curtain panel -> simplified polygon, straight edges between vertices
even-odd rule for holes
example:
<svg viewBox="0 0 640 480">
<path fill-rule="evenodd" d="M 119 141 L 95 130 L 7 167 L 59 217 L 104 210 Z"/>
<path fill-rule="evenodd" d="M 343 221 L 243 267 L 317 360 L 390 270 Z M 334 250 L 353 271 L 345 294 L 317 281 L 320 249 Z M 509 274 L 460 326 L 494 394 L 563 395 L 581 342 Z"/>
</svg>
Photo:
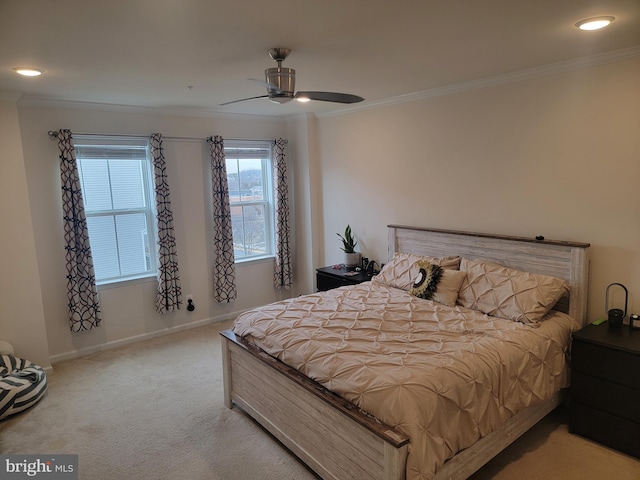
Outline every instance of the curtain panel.
<svg viewBox="0 0 640 480">
<path fill-rule="evenodd" d="M 214 241 L 214 255 L 215 255 L 213 280 L 214 286 L 214 297 L 219 302 L 231 302 L 237 298 L 235 263 L 229 195 L 223 137 L 217 135 L 206 139 L 210 148 L 211 162 Z"/>
<path fill-rule="evenodd" d="M 182 295 L 179 272 L 170 196 L 170 192 L 162 143 L 162 134 L 154 133 L 150 138 L 150 143 L 154 172 L 154 182 L 157 228 L 158 262 L 158 288 L 156 296 L 156 310 L 161 314 L 178 310 L 182 304 Z"/>
<path fill-rule="evenodd" d="M 74 332 L 90 330 L 99 326 L 101 321 L 101 314 L 96 284 L 94 266 L 91 252 L 83 199 L 71 130 L 61 129 L 57 135 L 60 157 L 65 253 L 67 276 L 67 290 L 70 330 Z"/>
<path fill-rule="evenodd" d="M 291 264 L 290 233 L 290 212 L 288 186 L 287 164 L 285 154 L 285 147 L 288 141 L 279 137 L 273 142 L 274 178 L 275 243 L 274 287 L 289 289 L 293 282 Z"/>
</svg>

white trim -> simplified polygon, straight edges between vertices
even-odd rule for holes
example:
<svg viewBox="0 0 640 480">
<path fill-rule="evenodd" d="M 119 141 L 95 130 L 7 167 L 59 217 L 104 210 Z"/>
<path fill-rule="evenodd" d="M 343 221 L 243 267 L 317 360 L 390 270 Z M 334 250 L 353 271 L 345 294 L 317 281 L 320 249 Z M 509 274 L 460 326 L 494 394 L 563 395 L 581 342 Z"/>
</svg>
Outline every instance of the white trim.
<svg viewBox="0 0 640 480">
<path fill-rule="evenodd" d="M 456 83 L 412 93 L 391 97 L 377 101 L 366 102 L 362 105 L 346 108 L 325 113 L 317 113 L 316 117 L 330 117 L 358 111 L 417 101 L 500 85 L 558 74 L 613 63 L 631 60 L 640 57 L 640 45 L 605 53 L 592 55 L 517 71 L 485 77 L 469 81 Z"/>
<path fill-rule="evenodd" d="M 263 256 L 244 258 L 246 257 L 235 259 L 235 265 L 244 265 L 254 263 L 260 263 L 273 262 L 275 258 L 275 254 L 268 254 Z"/>
<path fill-rule="evenodd" d="M 140 283 L 144 283 L 157 282 L 158 278 L 157 267 L 155 272 L 144 274 L 137 276 L 124 279 L 119 279 L 108 281 L 97 281 L 96 283 L 98 291 L 110 289 L 115 288 L 125 287 L 136 284 Z"/>
<path fill-rule="evenodd" d="M 237 120 L 255 120 L 257 116 L 262 121 L 267 121 L 282 122 L 285 116 L 281 116 L 254 114 L 222 113 L 212 109 L 192 107 L 160 107 L 136 105 L 130 105 L 112 104 L 69 100 L 53 99 L 36 96 L 24 95 L 17 101 L 21 106 L 71 109 L 97 111 L 124 113 L 145 113 L 157 115 L 196 117 Z"/>
<path fill-rule="evenodd" d="M 53 365 L 63 361 L 82 357 L 94 354 L 100 352 L 163 336 L 207 325 L 213 323 L 217 323 L 234 319 L 247 309 L 228 313 L 224 315 L 195 321 L 190 323 L 167 328 L 108 342 L 102 344 L 70 351 L 63 353 L 50 356 L 50 364 Z"/>
<path fill-rule="evenodd" d="M 447 85 L 379 100 L 369 101 L 329 112 L 318 112 L 310 115 L 320 118 L 341 115 L 358 111 L 405 103 L 437 97 L 519 81 L 546 76 L 618 62 L 627 61 L 640 57 L 640 45 L 572 59 L 522 70 Z M 74 108 L 84 110 L 159 114 L 226 119 L 256 119 L 280 122 L 307 114 L 298 112 L 290 115 L 237 114 L 220 112 L 209 108 L 187 107 L 158 107 L 110 104 L 67 100 L 56 100 L 43 97 L 24 95 L 17 101 L 21 105 L 33 107 Z"/>
<path fill-rule="evenodd" d="M 262 177 L 262 200 L 243 201 L 242 197 L 237 201 L 232 201 L 229 194 L 229 205 L 231 209 L 239 207 L 241 208 L 254 206 L 263 207 L 264 211 L 265 235 L 265 249 L 267 253 L 245 257 L 234 258 L 235 264 L 275 257 L 275 193 L 273 185 L 273 177 L 275 170 L 275 164 L 272 147 L 273 140 L 236 140 L 225 140 L 224 150 L 225 154 L 225 161 L 234 160 L 238 167 L 238 176 L 240 172 L 240 161 L 245 160 L 260 160 L 260 166 Z M 260 153 L 241 151 L 245 148 L 251 148 L 262 149 L 266 157 Z M 230 150 L 234 149 L 241 150 L 236 154 Z M 242 189 L 238 182 L 238 194 Z M 243 232 L 244 230 L 244 212 L 243 214 Z M 234 252 L 237 244 L 234 240 Z M 242 246 L 246 247 L 243 238 Z"/>
</svg>

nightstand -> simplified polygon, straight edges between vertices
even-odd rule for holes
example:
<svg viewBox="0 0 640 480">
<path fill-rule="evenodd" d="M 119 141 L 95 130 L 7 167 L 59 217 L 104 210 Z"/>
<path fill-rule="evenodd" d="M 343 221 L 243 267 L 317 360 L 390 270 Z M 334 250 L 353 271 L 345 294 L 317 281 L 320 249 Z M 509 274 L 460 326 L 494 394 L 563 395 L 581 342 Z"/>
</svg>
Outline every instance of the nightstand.
<svg viewBox="0 0 640 480">
<path fill-rule="evenodd" d="M 580 435 L 625 453 L 640 458 L 640 331 L 631 329 L 626 325 L 616 328 L 610 328 L 606 322 L 600 326 L 589 325 L 573 334 L 571 357 L 571 396 L 569 426 L 569 431 Z"/>
<path fill-rule="evenodd" d="M 318 291 L 324 291 L 343 286 L 358 284 L 369 280 L 372 278 L 364 271 L 356 271 L 352 269 L 348 269 L 343 266 L 340 268 L 335 268 L 330 266 L 316 269 L 316 282 Z"/>
</svg>

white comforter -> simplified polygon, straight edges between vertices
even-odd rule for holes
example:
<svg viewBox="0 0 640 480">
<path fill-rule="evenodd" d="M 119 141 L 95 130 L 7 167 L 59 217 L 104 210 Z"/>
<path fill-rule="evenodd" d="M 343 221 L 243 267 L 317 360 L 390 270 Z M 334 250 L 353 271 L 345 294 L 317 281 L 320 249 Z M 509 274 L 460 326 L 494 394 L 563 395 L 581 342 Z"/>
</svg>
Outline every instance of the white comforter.
<svg viewBox="0 0 640 480">
<path fill-rule="evenodd" d="M 571 332 L 579 326 L 567 315 L 552 311 L 537 328 L 493 317 L 458 306 L 454 308 L 412 296 L 407 292 L 373 281 L 350 287 L 346 287 L 275 303 L 246 312 L 236 320 L 233 330 L 275 357 L 300 371 L 389 425 L 407 434 L 411 440 L 407 462 L 407 480 L 430 479 L 446 460 L 495 429 L 515 413 L 528 406 L 549 399 L 557 390 L 568 385 L 567 353 Z"/>
</svg>

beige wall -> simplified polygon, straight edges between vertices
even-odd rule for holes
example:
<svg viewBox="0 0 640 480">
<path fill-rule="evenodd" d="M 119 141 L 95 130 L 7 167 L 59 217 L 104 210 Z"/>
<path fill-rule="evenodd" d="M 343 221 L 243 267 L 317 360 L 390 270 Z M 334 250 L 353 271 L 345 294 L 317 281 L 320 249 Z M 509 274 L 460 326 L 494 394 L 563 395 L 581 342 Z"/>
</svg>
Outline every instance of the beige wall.
<svg viewBox="0 0 640 480">
<path fill-rule="evenodd" d="M 318 120 L 318 130 L 322 173 L 324 264 L 342 261 L 336 236 L 350 222 L 364 254 L 377 259 L 386 259 L 386 225 L 391 223 L 475 231 L 588 242 L 592 245 L 590 320 L 604 314 L 604 290 L 609 283 L 621 282 L 630 289 L 630 312 L 640 314 L 640 87 L 640 59 L 633 60 L 420 101 Z"/>
<path fill-rule="evenodd" d="M 57 142 L 47 137 L 47 131 L 68 128 L 76 132 L 130 134 L 150 134 L 157 131 L 168 137 L 195 137 L 203 139 L 215 133 L 227 138 L 247 138 L 268 139 L 286 135 L 286 122 L 281 119 L 182 117 L 137 109 L 99 108 L 95 106 L 50 106 L 28 101 L 18 101 L 28 190 L 33 212 L 33 224 L 50 354 L 54 361 L 97 350 L 109 345 L 115 345 L 214 320 L 221 320 L 234 316 L 241 310 L 271 302 L 291 295 L 291 291 L 280 291 L 273 288 L 273 260 L 267 260 L 237 265 L 238 300 L 230 304 L 217 304 L 212 295 L 212 276 L 213 266 L 209 147 L 202 141 L 166 139 L 163 144 L 168 170 L 183 294 L 192 294 L 197 309 L 193 312 L 181 311 L 164 315 L 155 313 L 155 280 L 129 283 L 111 287 L 99 287 L 103 319 L 101 327 L 87 332 L 71 333 L 68 328 Z M 290 147 L 295 149 L 295 141 L 290 141 Z"/>
<path fill-rule="evenodd" d="M 44 315 L 32 221 L 32 217 L 26 177 L 16 101 L 19 96 L 0 92 L 0 217 L 1 221 L 0 248 L 2 255 L 2 273 L 0 277 L 0 340 L 6 341 L 12 344 L 16 355 L 29 360 L 45 368 L 50 367 Z"/>
<path fill-rule="evenodd" d="M 0 297 L 0 334 L 45 364 L 50 355 L 55 360 L 205 322 L 225 319 L 246 308 L 313 290 L 314 268 L 342 261 L 336 234 L 350 222 L 364 254 L 383 262 L 387 255 L 387 224 L 394 223 L 581 241 L 592 243 L 590 319 L 603 315 L 605 287 L 618 281 L 630 288 L 630 312 L 640 313 L 640 202 L 635 192 L 640 173 L 640 88 L 640 60 L 633 60 L 398 105 L 361 110 L 349 114 L 323 117 L 303 116 L 287 118 L 178 116 L 152 110 L 54 104 L 22 100 L 1 101 L 2 130 L 1 224 L 19 224 L 18 231 L 2 234 L 5 272 Z M 154 281 L 100 289 L 104 320 L 102 328 L 77 334 L 69 333 L 67 321 L 57 145 L 45 133 L 63 127 L 79 132 L 147 134 L 158 131 L 167 136 L 205 137 L 215 133 L 228 138 L 262 138 L 287 137 L 292 193 L 296 285 L 291 291 L 279 292 L 272 287 L 272 263 L 268 261 L 238 266 L 239 299 L 233 305 L 218 304 L 212 299 L 208 154 L 204 142 L 165 141 L 174 212 L 183 292 L 193 295 L 197 309 L 192 313 L 182 312 L 161 316 L 154 312 Z"/>
<path fill-rule="evenodd" d="M 315 268 L 322 265 L 322 252 L 320 246 L 324 243 L 321 237 L 322 227 L 322 217 L 321 176 L 317 141 L 316 136 L 316 118 L 310 114 L 289 119 L 289 138 L 295 139 L 294 146 L 289 152 L 295 164 L 292 177 L 293 182 L 292 195 L 295 202 L 294 208 L 296 213 L 292 227 L 295 232 L 296 255 L 295 266 L 295 293 L 300 294 L 312 292 L 315 287 Z"/>
</svg>

